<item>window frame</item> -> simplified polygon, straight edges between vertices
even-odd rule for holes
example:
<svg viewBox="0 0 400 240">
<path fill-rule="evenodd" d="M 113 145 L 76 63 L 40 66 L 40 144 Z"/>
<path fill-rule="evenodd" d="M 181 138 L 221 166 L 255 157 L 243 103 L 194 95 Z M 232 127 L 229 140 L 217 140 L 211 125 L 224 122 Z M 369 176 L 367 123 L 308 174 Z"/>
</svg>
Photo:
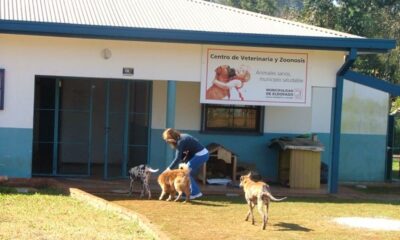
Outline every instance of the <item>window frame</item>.
<svg viewBox="0 0 400 240">
<path fill-rule="evenodd" d="M 262 135 L 264 131 L 264 120 L 265 106 L 258 106 L 250 105 L 246 106 L 240 105 L 235 105 L 215 104 L 201 104 L 201 127 L 200 132 L 204 133 L 215 134 L 215 133 L 222 134 L 231 134 L 254 135 Z M 257 111 L 256 123 L 256 126 L 254 130 L 239 128 L 230 128 L 226 127 L 218 128 L 207 127 L 207 110 L 209 107 L 224 108 L 244 108 L 248 107 L 248 109 L 254 109 L 255 106 Z"/>
</svg>

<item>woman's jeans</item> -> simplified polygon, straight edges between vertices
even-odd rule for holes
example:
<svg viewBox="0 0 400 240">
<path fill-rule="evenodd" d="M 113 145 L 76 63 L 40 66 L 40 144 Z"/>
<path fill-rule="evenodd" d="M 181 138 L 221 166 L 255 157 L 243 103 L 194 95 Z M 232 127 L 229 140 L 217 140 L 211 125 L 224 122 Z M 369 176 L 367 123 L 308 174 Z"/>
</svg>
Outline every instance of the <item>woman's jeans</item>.
<svg viewBox="0 0 400 240">
<path fill-rule="evenodd" d="M 200 193 L 200 191 L 199 187 L 196 182 L 196 177 L 198 173 L 199 168 L 209 159 L 209 153 L 207 153 L 205 154 L 200 156 L 196 155 L 194 155 L 194 157 L 188 161 L 188 165 L 191 170 L 190 169 L 191 191 L 191 196 L 196 195 Z"/>
</svg>

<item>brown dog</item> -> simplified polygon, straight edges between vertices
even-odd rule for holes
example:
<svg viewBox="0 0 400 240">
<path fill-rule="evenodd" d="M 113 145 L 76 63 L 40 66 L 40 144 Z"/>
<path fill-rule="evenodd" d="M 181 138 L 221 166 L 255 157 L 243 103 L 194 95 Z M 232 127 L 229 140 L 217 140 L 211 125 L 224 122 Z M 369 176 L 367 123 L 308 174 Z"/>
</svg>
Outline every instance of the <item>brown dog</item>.
<svg viewBox="0 0 400 240">
<path fill-rule="evenodd" d="M 175 169 L 164 172 L 160 174 L 158 178 L 158 182 L 162 190 L 159 200 L 163 199 L 165 195 L 169 194 L 169 197 L 165 200 L 170 201 L 175 195 L 178 191 L 178 195 L 174 201 L 178 201 L 181 197 L 184 192 L 186 196 L 185 202 L 188 202 L 190 198 L 190 171 L 188 165 L 183 163 L 179 165 L 179 169 Z"/>
<path fill-rule="evenodd" d="M 206 90 L 206 99 L 214 99 L 218 100 L 222 99 L 227 96 L 229 97 L 230 95 L 230 90 L 219 87 L 214 84 Z M 235 72 L 233 68 L 231 68 L 227 65 L 223 65 L 218 67 L 215 69 L 215 79 L 218 79 L 217 80 L 225 83 L 229 81 L 231 77 L 235 75 Z"/>
<path fill-rule="evenodd" d="M 245 221 L 248 221 L 250 214 L 252 218 L 252 222 L 253 226 L 255 222 L 254 220 L 253 209 L 256 204 L 259 212 L 262 217 L 263 221 L 262 229 L 264 230 L 266 227 L 268 219 L 268 213 L 270 200 L 277 201 L 281 201 L 287 198 L 286 197 L 279 199 L 275 198 L 270 192 L 269 185 L 261 181 L 256 182 L 251 179 L 251 172 L 247 175 L 241 176 L 240 181 L 240 186 L 243 187 L 246 201 L 249 206 L 249 210 L 246 217 Z"/>
</svg>

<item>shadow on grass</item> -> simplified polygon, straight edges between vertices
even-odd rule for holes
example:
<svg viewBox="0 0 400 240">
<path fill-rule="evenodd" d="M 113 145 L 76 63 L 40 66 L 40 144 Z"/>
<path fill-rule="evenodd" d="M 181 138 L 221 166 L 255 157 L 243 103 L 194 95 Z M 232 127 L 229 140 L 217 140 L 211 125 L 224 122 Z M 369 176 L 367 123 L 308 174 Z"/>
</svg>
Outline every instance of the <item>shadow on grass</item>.
<svg viewBox="0 0 400 240">
<path fill-rule="evenodd" d="M 280 223 L 275 224 L 273 225 L 281 228 L 277 230 L 280 231 L 295 231 L 310 232 L 314 230 L 307 228 L 301 226 L 297 224 L 291 223 L 280 222 Z"/>
<path fill-rule="evenodd" d="M 363 203 L 376 204 L 385 204 L 400 205 L 400 200 L 385 200 L 384 194 L 381 200 L 365 199 L 343 199 L 331 196 L 321 197 L 289 197 L 285 200 L 281 202 L 272 202 L 273 204 L 290 203 L 316 203 L 349 204 L 359 204 Z M 197 205 L 212 206 L 219 207 L 223 207 L 228 204 L 246 204 L 245 200 L 243 196 L 236 196 L 230 197 L 218 195 L 208 195 L 196 200 L 192 200 L 190 204 Z M 110 201 L 120 201 L 118 200 L 127 201 L 131 200 L 134 201 L 145 201 L 148 199 L 131 198 L 123 195 L 117 196 L 113 196 L 99 195 L 97 196 Z M 158 200 L 153 198 L 152 200 Z"/>
<path fill-rule="evenodd" d="M 226 207 L 226 204 L 222 203 L 217 203 L 213 201 L 214 202 L 208 201 L 210 202 L 204 201 L 193 200 L 192 202 L 191 200 L 189 204 L 203 206 L 221 207 Z"/>
<path fill-rule="evenodd" d="M 287 203 L 285 202 L 294 203 L 322 203 L 345 204 L 358 204 L 362 203 L 381 204 L 385 204 L 400 205 L 400 200 L 386 200 L 383 195 L 381 200 L 365 199 L 341 199 L 336 197 L 330 196 L 325 197 L 289 197 L 285 200 L 280 202 L 271 202 L 274 204 Z M 235 204 L 246 204 L 245 200 L 243 196 L 234 197 L 218 196 L 208 196 L 201 200 L 203 201 L 218 202 L 224 203 Z"/>
</svg>

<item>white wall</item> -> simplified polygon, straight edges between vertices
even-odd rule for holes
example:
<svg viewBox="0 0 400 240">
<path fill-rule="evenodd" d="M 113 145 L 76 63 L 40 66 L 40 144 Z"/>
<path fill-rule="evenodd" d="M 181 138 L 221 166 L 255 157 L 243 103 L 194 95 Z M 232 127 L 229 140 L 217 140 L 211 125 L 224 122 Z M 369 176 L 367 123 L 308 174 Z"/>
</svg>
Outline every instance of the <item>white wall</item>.
<svg viewBox="0 0 400 240">
<path fill-rule="evenodd" d="M 200 95 L 200 83 L 185 83 L 181 82 L 177 84 L 177 94 L 176 103 L 177 101 L 176 110 L 176 117 L 175 121 L 177 127 L 178 125 L 180 129 L 191 130 L 199 130 L 201 122 L 201 105 L 199 101 Z"/>
<path fill-rule="evenodd" d="M 154 80 L 152 128 L 163 128 L 165 124 L 166 83 L 161 81 L 172 80 L 198 83 L 177 84 L 177 108 L 176 125 L 186 129 L 194 130 L 199 129 L 200 123 L 199 84 L 204 64 L 202 57 L 203 45 L 106 40 L 84 39 L 0 34 L 0 68 L 6 69 L 5 98 L 5 110 L 0 112 L 0 127 L 23 128 L 33 128 L 33 122 L 34 80 L 36 75 L 66 76 L 77 77 L 135 79 Z M 263 48 L 236 47 L 242 50 L 246 49 L 281 52 L 304 52 L 309 54 L 308 80 L 313 86 L 326 87 L 331 87 L 335 85 L 335 74 L 343 61 L 344 52 L 334 52 L 310 50 L 298 50 Z M 303 132 L 307 130 L 314 130 L 314 125 L 320 128 L 319 120 L 312 115 L 313 110 L 309 107 L 302 108 L 288 107 L 267 107 L 266 116 L 266 131 Z M 136 70 L 134 76 L 123 76 L 122 67 L 132 67 Z M 106 60 L 102 57 L 101 53 L 104 48 L 110 49 L 112 54 L 111 58 Z M 286 125 L 282 124 L 282 117 L 292 124 Z M 291 122 L 295 115 L 297 121 Z"/>
<path fill-rule="evenodd" d="M 286 133 L 301 134 L 317 132 L 320 133 L 330 133 L 332 94 L 332 89 L 328 88 L 312 87 L 312 102 L 311 107 L 266 107 L 265 116 L 265 124 L 264 126 L 265 132 L 274 133 Z"/>
<path fill-rule="evenodd" d="M 152 107 L 152 125 L 151 123 L 152 128 L 160 129 L 164 129 L 165 128 L 166 120 L 166 113 L 167 91 L 167 82 L 165 81 L 153 81 L 153 86 Z"/>
<path fill-rule="evenodd" d="M 199 81 L 201 61 L 201 45 L 162 43 L 84 39 L 12 35 L 0 34 L 0 68 L 6 69 L 5 96 L 5 110 L 0 112 L 0 127 L 33 128 L 34 75 L 41 75 L 109 78 L 128 79 L 166 80 L 189 81 Z M 126 77 L 122 75 L 122 67 L 133 67 L 135 71 L 134 77 Z M 104 48 L 110 49 L 112 53 L 111 58 L 106 60 L 100 55 Z"/>
<path fill-rule="evenodd" d="M 332 88 L 324 87 L 325 88 L 317 87 L 313 87 L 312 104 L 311 132 L 322 133 L 329 133 L 331 125 L 332 101 Z"/>
<path fill-rule="evenodd" d="M 186 82 L 178 82 L 177 87 L 175 124 L 179 129 L 188 130 L 199 130 L 201 122 L 201 105 L 199 101 L 200 93 L 200 83 Z M 166 118 L 166 104 L 167 98 L 166 94 L 167 90 L 167 83 L 164 81 L 153 81 L 153 90 L 152 107 L 153 111 L 152 120 L 152 128 L 159 129 L 165 128 Z"/>
<path fill-rule="evenodd" d="M 264 132 L 273 133 L 291 133 L 298 134 L 309 133 L 311 129 L 311 119 L 312 107 L 277 107 L 267 107 L 265 110 L 265 119 Z"/>
<path fill-rule="evenodd" d="M 331 88 L 336 86 L 336 76 L 337 72 L 344 63 L 345 52 L 321 51 L 310 51 L 309 58 L 308 73 L 308 77 L 311 82 L 312 87 L 331 87 Z"/>
<path fill-rule="evenodd" d="M 386 135 L 387 131 L 387 120 L 389 112 L 389 95 L 386 93 L 378 90 L 345 80 L 344 82 L 343 101 L 342 126 L 342 133 L 359 134 L 371 134 Z"/>
<path fill-rule="evenodd" d="M 331 114 L 332 92 L 332 88 L 324 88 L 316 87 L 312 89 L 313 94 L 312 107 L 301 108 L 291 107 L 265 107 L 265 120 L 264 131 L 268 133 L 291 133 L 298 134 L 314 132 L 325 133 L 330 133 Z M 190 130 L 199 130 L 201 122 L 201 106 L 199 102 L 199 83 L 189 83 L 179 82 L 177 85 L 177 96 L 175 124 L 181 129 Z M 167 85 L 165 81 L 153 81 L 153 102 L 152 107 L 153 111 L 152 124 L 152 128 L 161 129 L 165 128 L 166 116 L 166 97 Z"/>
</svg>

